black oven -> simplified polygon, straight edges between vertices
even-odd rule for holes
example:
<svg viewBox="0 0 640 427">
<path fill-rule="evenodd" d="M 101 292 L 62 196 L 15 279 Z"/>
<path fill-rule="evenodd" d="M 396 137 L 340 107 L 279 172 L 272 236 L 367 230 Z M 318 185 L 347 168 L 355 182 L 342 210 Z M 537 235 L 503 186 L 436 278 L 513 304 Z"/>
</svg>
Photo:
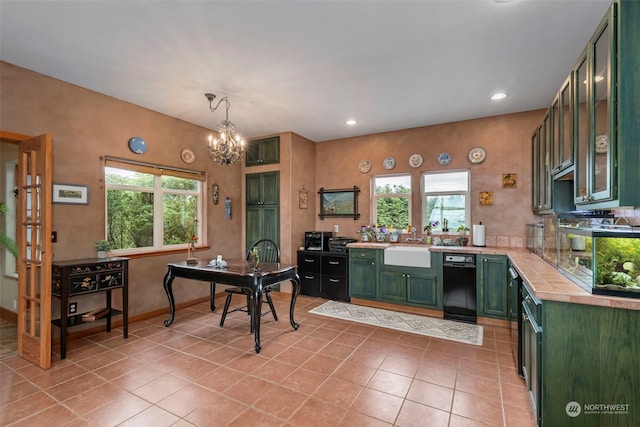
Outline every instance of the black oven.
<svg viewBox="0 0 640 427">
<path fill-rule="evenodd" d="M 329 251 L 329 239 L 333 236 L 333 232 L 315 231 L 305 231 L 304 249 L 310 251 Z"/>
</svg>

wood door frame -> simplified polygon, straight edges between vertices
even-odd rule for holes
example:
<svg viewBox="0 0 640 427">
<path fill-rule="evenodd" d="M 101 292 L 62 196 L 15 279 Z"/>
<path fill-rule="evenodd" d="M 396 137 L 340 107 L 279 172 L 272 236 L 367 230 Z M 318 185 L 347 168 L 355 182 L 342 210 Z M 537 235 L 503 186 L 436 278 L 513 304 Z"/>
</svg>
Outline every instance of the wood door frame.
<svg viewBox="0 0 640 427">
<path fill-rule="evenodd" d="M 47 369 L 51 367 L 51 286 L 43 286 L 41 282 L 41 299 L 39 319 L 43 320 L 40 329 L 41 334 L 40 339 L 36 341 L 36 347 L 30 345 L 28 350 L 24 353 L 21 343 L 22 339 L 18 336 L 18 354 L 22 357 L 38 365 L 42 368 Z M 39 137 L 34 137 L 0 130 L 0 141 L 7 143 L 19 144 L 32 139 L 43 138 L 48 141 L 46 160 L 50 167 L 51 160 L 50 145 L 50 136 L 46 135 Z M 43 180 L 42 193 L 46 204 L 40 208 L 47 212 L 47 219 L 50 229 L 51 221 L 51 198 L 45 196 L 51 192 L 49 191 L 51 183 Z M 45 265 L 43 272 L 50 275 L 51 257 L 50 240 L 44 240 L 48 243 L 42 253 L 44 256 L 42 261 Z M 20 325 L 26 317 L 23 301 L 18 301 L 18 334 L 21 334 Z M 19 251 L 17 262 L 19 265 L 23 264 L 24 256 L 23 252 Z M 19 278 L 18 286 L 19 300 L 21 292 L 21 283 Z M 44 235 L 48 235 L 50 232 L 45 225 Z M 20 159 L 23 153 L 19 153 L 18 160 L 20 170 Z M 20 223 L 17 219 L 15 223 Z"/>
</svg>

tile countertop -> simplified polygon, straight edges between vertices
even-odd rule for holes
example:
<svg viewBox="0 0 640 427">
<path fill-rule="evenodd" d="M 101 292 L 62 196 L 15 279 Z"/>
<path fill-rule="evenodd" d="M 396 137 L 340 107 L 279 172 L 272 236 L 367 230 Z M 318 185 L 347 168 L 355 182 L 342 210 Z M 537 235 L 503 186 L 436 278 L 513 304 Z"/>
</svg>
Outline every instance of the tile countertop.
<svg viewBox="0 0 640 427">
<path fill-rule="evenodd" d="M 428 246 L 431 252 L 452 252 L 497 255 L 507 255 L 523 279 L 530 287 L 536 297 L 542 300 L 546 300 L 636 310 L 640 310 L 640 299 L 636 298 L 617 297 L 591 294 L 565 276 L 539 257 L 522 248 L 458 246 Z M 348 244 L 347 247 L 352 248 L 382 249 L 394 245 L 410 245 L 414 246 L 422 244 L 360 242 Z"/>
</svg>

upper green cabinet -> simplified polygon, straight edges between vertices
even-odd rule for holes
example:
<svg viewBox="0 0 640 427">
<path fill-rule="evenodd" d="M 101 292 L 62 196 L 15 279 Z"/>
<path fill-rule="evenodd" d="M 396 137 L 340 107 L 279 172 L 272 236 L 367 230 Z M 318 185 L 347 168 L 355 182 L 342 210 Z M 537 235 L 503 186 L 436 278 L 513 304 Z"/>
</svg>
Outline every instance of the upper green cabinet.
<svg viewBox="0 0 640 427">
<path fill-rule="evenodd" d="M 253 166 L 279 163 L 280 155 L 280 139 L 279 135 L 274 137 L 266 138 L 257 140 L 249 141 L 246 150 L 246 157 L 245 166 Z"/>
<path fill-rule="evenodd" d="M 551 212 L 552 207 L 551 166 L 552 147 L 551 143 L 552 139 L 552 117 L 553 107 L 545 115 L 543 121 L 537 128 L 532 137 L 532 146 L 533 150 L 532 154 L 533 162 L 532 168 L 533 176 L 533 208 L 535 213 L 540 214 Z"/>
<path fill-rule="evenodd" d="M 553 131 L 551 135 L 552 139 L 549 144 L 549 148 L 552 149 L 552 168 L 551 172 L 554 176 L 561 173 L 574 164 L 574 147 L 572 135 L 573 125 L 573 111 L 571 99 L 572 91 L 572 79 L 570 75 L 564 83 L 553 104 L 552 109 L 553 113 L 552 118 L 552 125 Z"/>
<path fill-rule="evenodd" d="M 533 151 L 532 167 L 533 177 L 533 211 L 538 214 L 556 211 L 614 208 L 624 206 L 640 206 L 640 192 L 637 188 L 640 178 L 640 122 L 638 116 L 640 93 L 640 1 L 616 0 L 612 4 L 583 51 L 569 77 L 562 86 L 544 119 L 551 121 L 551 132 L 546 132 L 544 122 L 537 128 L 532 141 Z M 548 171 L 545 166 L 548 154 L 552 154 Z M 550 188 L 545 184 L 552 179 Z"/>
</svg>

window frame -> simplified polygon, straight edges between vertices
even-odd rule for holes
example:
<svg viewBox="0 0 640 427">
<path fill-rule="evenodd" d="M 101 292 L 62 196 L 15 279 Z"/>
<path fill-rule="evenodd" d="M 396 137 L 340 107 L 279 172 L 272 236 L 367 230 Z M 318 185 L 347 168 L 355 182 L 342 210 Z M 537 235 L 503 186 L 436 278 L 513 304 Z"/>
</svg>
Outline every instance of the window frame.
<svg viewBox="0 0 640 427">
<path fill-rule="evenodd" d="M 465 195 L 465 220 L 464 224 L 466 227 L 470 227 L 471 221 L 471 171 L 468 169 L 452 169 L 448 170 L 426 171 L 422 172 L 420 177 L 421 195 L 421 216 L 422 224 L 421 231 L 430 220 L 426 217 L 427 213 L 427 196 L 440 196 L 461 195 Z M 445 191 L 427 192 L 425 186 L 425 176 L 430 175 L 459 173 L 463 172 L 467 174 L 467 191 Z M 454 231 L 450 227 L 450 231 Z"/>
<path fill-rule="evenodd" d="M 410 173 L 397 173 L 395 174 L 383 174 L 371 176 L 370 183 L 371 216 L 370 214 L 371 224 L 377 224 L 377 202 L 378 198 L 408 198 L 408 224 L 412 224 L 412 184 L 411 179 L 412 177 Z M 409 177 L 409 193 L 392 193 L 376 194 L 376 179 L 387 178 L 392 178 L 395 177 Z M 391 224 L 380 224 L 388 227 Z"/>
<path fill-rule="evenodd" d="M 104 238 L 107 239 L 108 204 L 107 199 L 109 190 L 148 192 L 153 194 L 153 246 L 110 250 L 111 254 L 118 256 L 156 253 L 161 252 L 169 252 L 186 249 L 188 244 L 186 237 L 184 243 L 164 245 L 164 218 L 163 211 L 165 194 L 188 195 L 197 195 L 196 212 L 197 218 L 195 234 L 199 237 L 194 247 L 203 248 L 208 246 L 206 233 L 203 233 L 206 229 L 207 183 L 205 172 L 195 171 L 121 159 L 111 158 L 105 158 L 103 173 L 105 186 L 104 197 L 105 204 L 104 219 Z M 106 167 L 153 175 L 153 185 L 148 187 L 116 184 L 108 184 L 106 178 Z M 162 176 L 169 176 L 197 181 L 198 190 L 185 190 L 162 188 Z"/>
</svg>

